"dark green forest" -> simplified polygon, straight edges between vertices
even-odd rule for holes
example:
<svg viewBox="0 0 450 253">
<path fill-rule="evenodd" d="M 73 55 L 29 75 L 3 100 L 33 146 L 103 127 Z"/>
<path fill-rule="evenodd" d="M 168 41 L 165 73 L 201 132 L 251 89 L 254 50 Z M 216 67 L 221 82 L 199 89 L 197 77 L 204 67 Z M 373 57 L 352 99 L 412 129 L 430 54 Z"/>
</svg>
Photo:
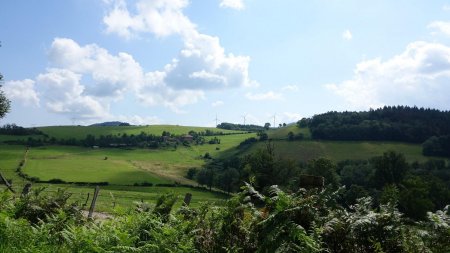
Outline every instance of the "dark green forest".
<svg viewBox="0 0 450 253">
<path fill-rule="evenodd" d="M 424 143 L 424 155 L 445 156 L 450 156 L 448 147 L 450 146 L 450 111 L 441 111 L 434 109 L 422 108 L 403 106 L 385 106 L 385 107 L 373 110 L 358 112 L 329 112 L 322 114 L 316 115 L 310 118 L 304 118 L 297 122 L 298 127 L 309 127 L 313 139 L 354 141 L 358 140 L 385 141 L 396 141 L 414 143 Z"/>
</svg>

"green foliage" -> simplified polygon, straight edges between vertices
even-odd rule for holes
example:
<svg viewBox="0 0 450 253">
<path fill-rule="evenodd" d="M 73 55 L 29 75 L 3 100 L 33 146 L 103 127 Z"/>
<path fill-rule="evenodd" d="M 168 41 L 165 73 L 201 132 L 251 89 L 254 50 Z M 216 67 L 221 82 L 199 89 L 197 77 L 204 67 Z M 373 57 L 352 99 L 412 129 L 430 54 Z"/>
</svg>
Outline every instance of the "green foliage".
<svg viewBox="0 0 450 253">
<path fill-rule="evenodd" d="M 11 105 L 10 99 L 9 101 L 2 90 L 0 90 L 0 119 L 2 118 L 9 112 L 10 108 L 10 103 Z M 2 87 L 1 84 L 3 80 L 3 75 L 0 74 L 0 88 Z"/>
<path fill-rule="evenodd" d="M 403 154 L 398 153 L 390 151 L 383 154 L 383 156 L 374 158 L 373 162 L 375 170 L 374 177 L 375 184 L 380 188 L 387 184 L 392 184 L 399 185 L 405 176 L 407 171 L 409 168 L 405 158 Z"/>
<path fill-rule="evenodd" d="M 312 160 L 308 163 L 306 172 L 311 175 L 320 176 L 324 177 L 326 185 L 330 185 L 336 189 L 339 185 L 339 177 L 336 171 L 336 165 L 330 160 L 323 158 L 318 158 L 320 159 L 316 159 Z"/>
<path fill-rule="evenodd" d="M 422 144 L 423 148 L 423 155 L 428 156 L 435 156 L 450 157 L 450 135 L 446 135 L 442 136 L 433 136 L 428 139 Z"/>
<path fill-rule="evenodd" d="M 5 252 L 206 252 L 347 252 L 351 253 L 368 252 L 449 252 L 450 220 L 447 207 L 443 210 L 428 214 L 428 219 L 420 223 L 407 222 L 393 204 L 382 205 L 376 209 L 372 208 L 373 204 L 370 198 L 362 198 L 349 208 L 344 208 L 336 202 L 343 189 L 335 191 L 327 189 L 321 191 L 313 190 L 288 193 L 275 186 L 269 187 L 265 196 L 246 183 L 241 192 L 221 206 L 212 206 L 206 203 L 195 209 L 183 206 L 177 210 L 172 210 L 176 199 L 173 194 L 162 195 L 153 206 L 142 202 L 136 211 L 117 212 L 111 219 L 90 221 L 70 211 L 71 204 L 63 201 L 58 209 L 49 208 L 44 201 L 14 198 L 9 192 L 0 193 L 0 251 Z M 23 205 L 23 201 L 30 201 L 38 208 L 52 210 L 43 218 L 33 223 L 26 216 L 15 217 L 14 210 Z M 51 199 L 58 200 L 64 194 L 58 193 Z M 41 194 L 33 193 L 37 198 Z"/>
</svg>

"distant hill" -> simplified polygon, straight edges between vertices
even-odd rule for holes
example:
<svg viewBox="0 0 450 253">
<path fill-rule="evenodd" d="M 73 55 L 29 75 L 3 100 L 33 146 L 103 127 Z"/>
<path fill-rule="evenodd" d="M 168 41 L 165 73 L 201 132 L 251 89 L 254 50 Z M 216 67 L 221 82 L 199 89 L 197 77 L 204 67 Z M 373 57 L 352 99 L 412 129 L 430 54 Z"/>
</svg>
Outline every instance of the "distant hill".
<svg viewBox="0 0 450 253">
<path fill-rule="evenodd" d="M 98 123 L 90 125 L 91 126 L 130 126 L 132 125 L 126 122 L 114 121 L 110 121 L 112 122 L 108 122 Z"/>
</svg>

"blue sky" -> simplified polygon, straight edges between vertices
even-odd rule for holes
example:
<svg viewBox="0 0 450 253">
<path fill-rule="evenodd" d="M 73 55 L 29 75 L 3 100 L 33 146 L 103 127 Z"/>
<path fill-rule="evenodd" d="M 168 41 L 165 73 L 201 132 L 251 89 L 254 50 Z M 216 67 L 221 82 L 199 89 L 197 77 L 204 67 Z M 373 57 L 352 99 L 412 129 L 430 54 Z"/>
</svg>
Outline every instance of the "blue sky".
<svg viewBox="0 0 450 253">
<path fill-rule="evenodd" d="M 332 0 L 284 0 L 280 1 L 258 0 L 99 0 L 33 1 L 17 0 L 2 2 L 0 10 L 0 71 L 4 76 L 3 89 L 12 102 L 12 110 L 0 123 L 14 123 L 27 126 L 81 124 L 117 120 L 138 124 L 169 124 L 214 126 L 216 115 L 220 122 L 243 123 L 243 115 L 247 124 L 262 124 L 272 122 L 275 114 L 276 124 L 294 122 L 301 118 L 332 110 L 364 110 L 385 105 L 406 105 L 450 110 L 450 1 Z"/>
</svg>

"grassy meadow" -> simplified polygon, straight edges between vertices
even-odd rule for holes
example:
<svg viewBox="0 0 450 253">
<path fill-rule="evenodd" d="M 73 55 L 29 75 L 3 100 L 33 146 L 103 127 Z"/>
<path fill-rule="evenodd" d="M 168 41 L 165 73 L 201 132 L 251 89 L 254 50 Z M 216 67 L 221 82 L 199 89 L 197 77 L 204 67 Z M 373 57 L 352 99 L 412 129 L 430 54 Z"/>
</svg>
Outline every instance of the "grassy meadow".
<svg viewBox="0 0 450 253">
<path fill-rule="evenodd" d="M 357 141 L 318 141 L 308 140 L 294 141 L 274 140 L 273 142 L 276 154 L 283 158 L 292 160 L 305 162 L 312 159 L 322 157 L 330 159 L 336 162 L 348 159 L 360 160 L 382 155 L 385 151 L 394 151 L 403 153 L 408 161 L 411 162 L 417 161 L 422 162 L 431 158 L 422 155 L 422 148 L 420 144 L 415 144 L 391 142 Z M 256 151 L 254 150 L 265 148 L 265 143 L 257 143 L 244 153 L 250 153 Z"/>
<path fill-rule="evenodd" d="M 220 144 L 214 144 L 192 145 L 188 147 L 181 145 L 175 147 L 160 149 L 134 149 L 104 148 L 96 149 L 80 147 L 56 146 L 47 146 L 30 148 L 23 171 L 29 175 L 46 181 L 57 178 L 69 182 L 109 182 L 110 184 L 129 185 L 136 183 L 149 182 L 154 184 L 179 182 L 185 184 L 195 184 L 184 177 L 188 169 L 194 167 L 200 167 L 206 163 L 202 157 L 208 152 L 212 157 L 219 156 L 220 152 L 226 151 L 238 145 L 244 139 L 256 134 L 219 135 Z M 206 137 L 207 140 L 214 137 Z"/>
</svg>

